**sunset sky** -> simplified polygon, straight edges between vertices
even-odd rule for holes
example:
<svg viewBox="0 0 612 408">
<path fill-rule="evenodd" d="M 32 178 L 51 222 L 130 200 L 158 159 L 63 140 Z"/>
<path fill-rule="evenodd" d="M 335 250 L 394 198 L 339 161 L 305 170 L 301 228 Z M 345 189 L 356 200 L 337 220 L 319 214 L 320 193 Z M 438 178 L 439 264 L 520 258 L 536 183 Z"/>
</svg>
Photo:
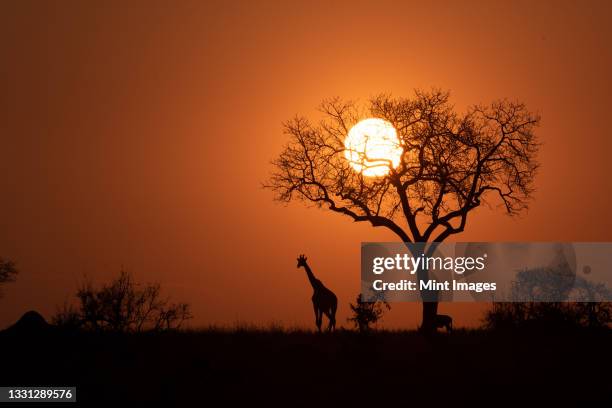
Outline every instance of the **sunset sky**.
<svg viewBox="0 0 612 408">
<path fill-rule="evenodd" d="M 316 108 L 323 98 L 337 96 L 364 101 L 381 91 L 409 97 L 415 88 L 449 88 L 457 110 L 505 97 L 519 100 L 542 115 L 540 169 L 529 213 L 513 219 L 494 209 L 480 208 L 473 213 L 459 241 L 612 241 L 612 169 L 610 128 L 612 88 L 612 16 L 610 2 L 396 2 L 222 2 L 16 1 L 0 5 L 0 192 L 0 256 L 14 260 L 21 270 L 16 283 L 4 285 L 0 306 L 0 329 L 35 308 L 48 318 L 66 300 L 70 300 L 85 275 L 99 283 L 116 276 L 122 267 L 144 282 L 157 281 L 175 299 L 191 302 L 195 317 L 191 325 L 281 322 L 288 326 L 314 327 L 310 287 L 303 269 L 296 269 L 296 255 L 306 253 L 315 274 L 339 296 L 338 324 L 347 326 L 348 306 L 359 290 L 359 254 L 361 241 L 396 241 L 394 235 L 325 211 L 307 208 L 299 204 L 279 205 L 261 185 L 271 171 L 270 163 L 286 143 L 281 123 L 299 113 L 318 119 Z M 395 305 L 385 318 L 384 326 L 414 328 L 421 317 L 419 304 Z M 478 325 L 484 304 L 442 304 L 439 312 L 453 314 L 456 326 Z"/>
</svg>

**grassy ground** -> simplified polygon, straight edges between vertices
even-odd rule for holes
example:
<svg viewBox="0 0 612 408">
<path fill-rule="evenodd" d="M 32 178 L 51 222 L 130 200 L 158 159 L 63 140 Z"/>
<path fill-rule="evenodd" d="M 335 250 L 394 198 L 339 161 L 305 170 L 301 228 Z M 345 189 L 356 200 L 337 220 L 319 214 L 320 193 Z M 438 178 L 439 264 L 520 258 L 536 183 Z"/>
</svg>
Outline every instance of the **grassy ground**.
<svg viewBox="0 0 612 408">
<path fill-rule="evenodd" d="M 348 330 L 324 335 L 305 331 L 261 330 L 244 328 L 233 330 L 208 330 L 174 333 L 126 335 L 60 334 L 56 333 L 22 336 L 1 336 L 2 359 L 0 385 L 76 385 L 80 402 L 160 401 L 185 405 L 189 402 L 197 402 L 204 406 L 213 401 L 229 403 L 296 406 L 398 403 L 407 407 L 423 403 L 434 406 L 450 403 L 462 406 L 477 400 L 492 405 L 576 404 L 612 402 L 611 373 L 612 353 L 611 332 L 564 332 L 494 333 L 482 331 L 457 331 L 451 335 L 441 335 L 429 341 L 412 331 L 387 331 L 361 335 Z"/>
</svg>

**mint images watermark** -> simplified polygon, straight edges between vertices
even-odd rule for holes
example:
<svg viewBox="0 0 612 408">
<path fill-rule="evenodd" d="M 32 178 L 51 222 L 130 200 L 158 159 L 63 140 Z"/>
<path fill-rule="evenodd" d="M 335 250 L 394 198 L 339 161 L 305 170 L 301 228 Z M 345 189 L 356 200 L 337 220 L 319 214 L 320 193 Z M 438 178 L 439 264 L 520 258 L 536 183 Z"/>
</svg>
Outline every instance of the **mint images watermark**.
<svg viewBox="0 0 612 408">
<path fill-rule="evenodd" d="M 376 291 L 400 290 L 409 291 L 474 291 L 479 293 L 485 291 L 496 291 L 496 282 L 463 282 L 455 280 L 438 282 L 434 279 L 420 280 L 418 282 L 403 279 L 398 282 L 386 282 L 381 279 L 373 281 L 372 288 Z"/>
<path fill-rule="evenodd" d="M 383 300 L 391 302 L 404 301 L 451 301 L 472 302 L 487 301 L 510 302 L 595 302 L 612 301 L 612 243 L 552 243 L 497 243 L 475 242 L 471 243 L 363 243 L 361 250 L 361 290 L 363 298 L 367 301 Z"/>
</svg>

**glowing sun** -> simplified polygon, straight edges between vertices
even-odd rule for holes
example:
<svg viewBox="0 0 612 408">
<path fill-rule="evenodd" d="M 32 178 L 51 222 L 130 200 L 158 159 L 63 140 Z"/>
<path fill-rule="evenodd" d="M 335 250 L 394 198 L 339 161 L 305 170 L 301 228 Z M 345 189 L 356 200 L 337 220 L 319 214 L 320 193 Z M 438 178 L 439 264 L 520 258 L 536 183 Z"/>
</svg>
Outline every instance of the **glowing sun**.
<svg viewBox="0 0 612 408">
<path fill-rule="evenodd" d="M 344 142 L 345 148 L 345 157 L 349 162 L 355 171 L 360 172 L 365 176 L 384 176 L 389 172 L 391 167 L 394 168 L 399 165 L 403 150 L 398 139 L 396 130 L 391 123 L 382 119 L 374 118 L 368 118 L 360 121 L 351 128 Z"/>
</svg>

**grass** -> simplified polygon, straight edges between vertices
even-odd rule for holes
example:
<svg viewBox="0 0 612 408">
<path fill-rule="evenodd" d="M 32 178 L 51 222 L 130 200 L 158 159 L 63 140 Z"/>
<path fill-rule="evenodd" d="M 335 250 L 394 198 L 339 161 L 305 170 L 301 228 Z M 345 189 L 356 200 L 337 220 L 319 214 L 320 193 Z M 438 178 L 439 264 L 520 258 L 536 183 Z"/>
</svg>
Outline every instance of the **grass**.
<svg viewBox="0 0 612 408">
<path fill-rule="evenodd" d="M 403 405 L 484 402 L 493 405 L 514 402 L 523 405 L 563 403 L 603 403 L 612 401 L 609 369 L 612 359 L 610 331 L 534 332 L 488 332 L 480 330 L 457 330 L 451 335 L 442 334 L 428 341 L 415 331 L 387 330 L 361 335 L 353 331 L 341 330 L 331 334 L 319 334 L 308 330 L 285 328 L 276 324 L 265 328 L 240 325 L 230 329 L 217 327 L 177 332 L 123 335 L 76 333 L 20 337 L 6 336 L 0 338 L 3 353 L 0 383 L 6 385 L 77 385 L 79 401 L 103 403 L 160 401 L 180 405 L 221 401 L 226 404 L 257 404 L 295 406 L 399 403 Z"/>
</svg>

